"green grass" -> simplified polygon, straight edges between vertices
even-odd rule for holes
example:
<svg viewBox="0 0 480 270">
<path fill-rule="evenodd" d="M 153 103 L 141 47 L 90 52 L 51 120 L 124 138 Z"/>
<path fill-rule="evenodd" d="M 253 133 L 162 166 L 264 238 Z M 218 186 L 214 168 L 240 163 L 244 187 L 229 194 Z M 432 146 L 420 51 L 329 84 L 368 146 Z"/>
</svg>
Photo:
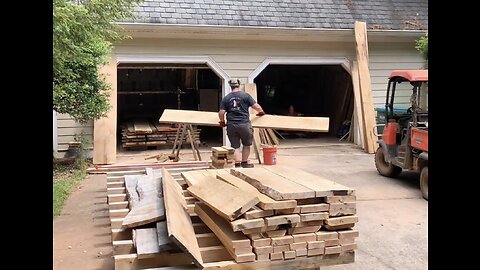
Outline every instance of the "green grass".
<svg viewBox="0 0 480 270">
<path fill-rule="evenodd" d="M 78 161 L 73 164 L 69 165 L 62 165 L 54 164 L 53 169 L 53 216 L 54 218 L 60 215 L 66 200 L 69 196 L 72 191 L 77 187 L 86 176 L 86 172 L 87 164 L 85 161 Z"/>
</svg>

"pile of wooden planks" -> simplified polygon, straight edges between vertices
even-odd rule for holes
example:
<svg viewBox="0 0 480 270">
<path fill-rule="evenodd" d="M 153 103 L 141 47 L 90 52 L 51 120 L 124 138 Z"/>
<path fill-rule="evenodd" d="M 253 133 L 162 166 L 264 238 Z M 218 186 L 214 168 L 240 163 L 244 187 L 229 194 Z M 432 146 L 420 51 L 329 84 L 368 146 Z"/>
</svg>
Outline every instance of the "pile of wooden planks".
<svg viewBox="0 0 480 270">
<path fill-rule="evenodd" d="M 260 128 L 259 130 L 260 142 L 261 144 L 272 145 L 279 145 L 279 140 L 275 133 L 273 129 L 266 129 Z"/>
<path fill-rule="evenodd" d="M 155 123 L 155 121 L 141 120 L 137 120 L 124 123 L 122 129 L 122 147 L 125 148 L 137 147 L 154 146 L 170 146 L 174 143 L 178 128 L 174 127 L 170 125 Z M 199 136 L 200 130 L 193 126 L 194 131 L 192 135 L 196 143 L 199 144 L 200 142 Z M 182 142 L 185 144 L 190 144 L 188 137 L 186 141 Z"/>
<path fill-rule="evenodd" d="M 212 162 L 212 166 L 216 168 L 224 168 L 225 166 L 232 165 L 235 163 L 235 159 L 234 154 L 235 149 L 231 147 L 226 146 L 223 146 L 219 147 L 212 147 L 212 154 L 211 158 Z"/>
<path fill-rule="evenodd" d="M 198 170 L 186 172 L 181 174 L 189 186 L 187 190 L 199 201 L 194 207 L 194 211 L 219 239 L 225 247 L 232 258 L 238 263 L 261 261 L 290 260 L 298 258 L 351 252 L 357 248 L 355 240 L 359 231 L 352 229 L 358 221 L 356 213 L 355 190 L 295 168 L 277 166 L 272 167 L 241 168 L 210 170 Z"/>
</svg>

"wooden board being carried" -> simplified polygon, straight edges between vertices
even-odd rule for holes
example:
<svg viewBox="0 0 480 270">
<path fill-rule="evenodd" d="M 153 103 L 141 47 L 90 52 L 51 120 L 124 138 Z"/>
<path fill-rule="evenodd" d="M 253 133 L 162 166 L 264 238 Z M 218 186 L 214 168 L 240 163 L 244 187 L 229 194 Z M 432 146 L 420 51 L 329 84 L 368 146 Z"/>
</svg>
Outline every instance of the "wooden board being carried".
<svg viewBox="0 0 480 270">
<path fill-rule="evenodd" d="M 289 116 L 269 115 L 267 114 L 263 116 L 250 116 L 253 128 L 269 128 L 283 130 L 309 131 L 322 132 L 328 132 L 329 124 L 329 117 L 299 117 Z M 162 115 L 159 119 L 160 123 L 179 123 L 209 126 L 219 126 L 218 112 L 211 112 L 187 110 L 183 110 L 165 109 Z"/>
</svg>

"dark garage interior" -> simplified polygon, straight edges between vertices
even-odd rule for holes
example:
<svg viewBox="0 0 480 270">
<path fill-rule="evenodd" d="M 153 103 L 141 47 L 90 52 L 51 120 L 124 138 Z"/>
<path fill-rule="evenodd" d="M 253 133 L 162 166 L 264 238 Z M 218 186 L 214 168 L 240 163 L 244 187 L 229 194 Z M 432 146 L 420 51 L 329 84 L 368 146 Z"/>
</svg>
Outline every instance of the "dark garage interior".
<svg viewBox="0 0 480 270">
<path fill-rule="evenodd" d="M 218 105 L 221 98 L 221 80 L 207 65 L 165 64 L 120 64 L 117 70 L 117 141 L 120 149 L 128 150 L 143 149 L 154 149 L 158 147 L 172 148 L 175 134 L 176 125 L 159 124 L 158 120 L 165 109 L 199 110 L 204 111 L 218 111 Z M 222 133 L 221 129 L 214 127 L 198 126 L 199 133 L 197 138 L 201 144 L 209 143 L 222 144 Z M 150 126 L 153 132 L 132 132 L 136 127 L 145 127 L 145 124 Z"/>
<path fill-rule="evenodd" d="M 328 136 L 334 136 L 341 137 L 348 131 L 349 123 L 352 117 L 354 100 L 352 83 L 350 74 L 340 65 L 269 65 L 254 80 L 257 86 L 257 95 L 259 104 L 263 107 L 267 114 L 287 115 L 321 117 L 330 117 L 330 122 Z M 283 135 L 292 136 L 301 136 L 312 137 L 325 136 L 325 133 L 309 132 L 282 132 Z"/>
</svg>

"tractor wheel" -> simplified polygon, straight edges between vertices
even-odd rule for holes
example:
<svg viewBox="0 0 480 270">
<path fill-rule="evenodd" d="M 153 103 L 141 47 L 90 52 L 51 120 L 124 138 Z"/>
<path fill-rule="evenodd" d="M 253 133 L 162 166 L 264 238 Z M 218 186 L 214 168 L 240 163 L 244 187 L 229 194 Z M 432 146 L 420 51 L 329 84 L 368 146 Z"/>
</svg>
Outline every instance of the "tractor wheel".
<svg viewBox="0 0 480 270">
<path fill-rule="evenodd" d="M 393 177 L 398 176 L 401 172 L 402 170 L 403 169 L 390 163 L 385 161 L 384 157 L 384 153 L 381 147 L 379 147 L 376 152 L 375 155 L 375 165 L 377 169 L 377 170 L 381 175 L 389 177 Z"/>
<path fill-rule="evenodd" d="M 428 166 L 425 166 L 422 170 L 420 176 L 420 187 L 422 194 L 422 195 L 425 200 L 428 200 Z"/>
</svg>

